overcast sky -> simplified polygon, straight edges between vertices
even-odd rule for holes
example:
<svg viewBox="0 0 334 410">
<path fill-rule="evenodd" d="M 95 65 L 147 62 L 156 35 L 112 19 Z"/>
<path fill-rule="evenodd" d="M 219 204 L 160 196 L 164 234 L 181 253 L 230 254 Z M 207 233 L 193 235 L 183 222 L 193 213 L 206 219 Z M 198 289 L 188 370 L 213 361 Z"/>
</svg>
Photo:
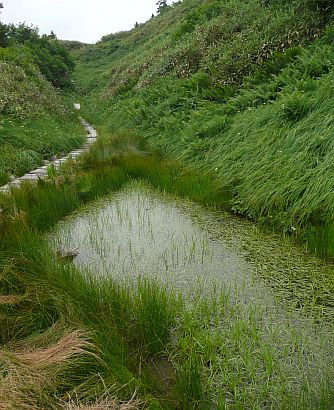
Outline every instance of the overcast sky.
<svg viewBox="0 0 334 410">
<path fill-rule="evenodd" d="M 59 39 L 75 40 L 92 43 L 98 41 L 103 35 L 133 28 L 136 22 L 140 23 L 149 19 L 153 12 L 156 14 L 156 0 L 42 0 L 1 0 L 4 6 L 0 16 L 0 20 L 5 23 L 16 23 L 25 22 L 30 25 L 38 26 L 42 34 L 49 34 L 52 29 Z"/>
</svg>

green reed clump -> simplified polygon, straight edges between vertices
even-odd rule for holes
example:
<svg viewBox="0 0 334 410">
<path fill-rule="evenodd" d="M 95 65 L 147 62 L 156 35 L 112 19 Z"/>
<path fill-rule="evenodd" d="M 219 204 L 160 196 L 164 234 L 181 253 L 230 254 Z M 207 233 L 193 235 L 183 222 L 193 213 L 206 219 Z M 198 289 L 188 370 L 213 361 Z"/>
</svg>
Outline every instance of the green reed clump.
<svg viewBox="0 0 334 410">
<path fill-rule="evenodd" d="M 171 291 L 172 290 L 163 289 L 161 285 L 155 284 L 146 279 L 139 280 L 134 303 L 135 307 L 134 311 L 136 312 L 137 316 L 135 320 L 138 326 L 138 332 L 142 339 L 142 343 L 152 355 L 162 352 L 169 341 L 171 330 L 174 326 L 179 304 Z"/>
<path fill-rule="evenodd" d="M 146 140 L 136 135 L 128 134 L 111 133 L 102 126 L 101 131 L 101 139 L 93 146 L 91 151 L 83 157 L 82 169 L 88 171 L 87 175 L 77 179 L 77 184 L 82 184 L 81 192 L 86 190 L 89 198 L 94 191 L 99 196 L 99 187 L 110 184 L 111 189 L 118 189 L 122 186 L 124 179 L 144 179 L 154 187 L 164 191 L 190 198 L 202 204 L 215 205 L 223 207 L 229 203 L 231 192 L 230 188 L 221 188 L 214 173 L 206 171 L 199 172 L 190 166 L 185 167 L 179 161 L 166 158 L 147 144 Z"/>
</svg>

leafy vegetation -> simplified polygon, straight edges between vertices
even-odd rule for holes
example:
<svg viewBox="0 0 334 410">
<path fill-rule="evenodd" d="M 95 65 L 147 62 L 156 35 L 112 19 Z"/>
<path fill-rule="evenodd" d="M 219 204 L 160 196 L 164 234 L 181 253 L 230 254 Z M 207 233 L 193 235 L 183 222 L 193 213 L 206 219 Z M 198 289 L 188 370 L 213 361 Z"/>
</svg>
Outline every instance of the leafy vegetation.
<svg viewBox="0 0 334 410">
<path fill-rule="evenodd" d="M 23 23 L 16 26 L 12 24 L 6 25 L 0 22 L 0 47 L 5 48 L 9 47 L 13 49 L 17 49 L 20 53 L 24 52 L 30 57 L 32 62 L 37 65 L 41 72 L 51 84 L 58 88 L 72 88 L 71 75 L 74 68 L 74 64 L 69 52 L 57 38 L 53 32 L 49 35 L 40 36 L 37 28 L 30 27 Z"/>
<path fill-rule="evenodd" d="M 332 139 L 333 49 L 334 35 L 331 1 L 225 0 L 186 0 L 168 6 L 158 1 L 159 14 L 130 31 L 104 36 L 98 44 L 59 43 L 53 36 L 39 36 L 37 30 L 23 25 L 16 27 L 0 26 L 0 40 L 5 47 L 0 48 L 0 183 L 5 183 L 12 174 L 22 174 L 51 156 L 74 148 L 82 139 L 76 116 L 69 113 L 67 99 L 53 88 L 68 87 L 73 66 L 66 47 L 77 63 L 75 78 L 85 117 L 99 126 L 100 140 L 75 163 L 70 161 L 59 173 L 50 167 L 48 181 L 39 181 L 35 187 L 27 183 L 9 195 L 0 195 L 0 402 L 7 408 L 148 408 L 152 409 L 265 408 L 328 409 L 333 408 L 333 265 L 294 248 L 289 238 L 300 240 L 308 249 L 327 257 L 334 257 L 333 225 L 333 148 Z M 205 293 L 201 287 L 193 294 L 184 294 L 155 280 L 141 279 L 129 284 L 111 277 L 99 278 L 68 263 L 49 245 L 45 236 L 66 215 L 84 208 L 87 203 L 116 192 L 135 179 L 162 191 L 187 198 L 218 210 L 229 209 L 285 234 L 286 245 L 248 224 L 247 234 L 240 239 L 235 225 L 227 226 L 225 234 L 247 250 L 251 270 L 274 290 L 279 302 L 274 317 L 269 304 L 261 308 L 249 293 L 251 284 L 240 285 L 235 290 L 222 287 Z M 213 214 L 215 224 L 225 216 L 219 211 Z"/>
<path fill-rule="evenodd" d="M 14 26 L 7 26 L 0 24 L 0 29 L 6 29 L 6 47 L 0 47 L 0 185 L 5 184 L 12 175 L 20 176 L 41 164 L 52 156 L 69 151 L 80 144 L 83 140 L 83 133 L 78 123 L 77 117 L 71 112 L 72 108 L 62 98 L 51 83 L 60 87 L 68 86 L 71 82 L 69 75 L 73 65 L 67 50 L 56 40 L 46 36 L 40 37 L 37 30 L 24 25 Z"/>
<path fill-rule="evenodd" d="M 171 156 L 216 173 L 222 190 L 230 193 L 230 208 L 299 240 L 309 249 L 328 257 L 334 255 L 334 250 L 331 238 L 333 221 L 331 175 L 331 121 L 325 113 L 331 113 L 333 27 L 331 9 L 325 2 L 318 2 L 315 7 L 304 1 L 285 2 L 237 1 L 202 1 L 188 0 L 174 5 L 138 29 L 104 38 L 99 44 L 76 51 L 78 90 L 96 100 L 86 111 L 96 123 L 107 124 L 111 130 L 126 130 L 147 137 L 154 146 Z M 168 23 L 173 20 L 177 22 L 172 28 Z"/>
</svg>

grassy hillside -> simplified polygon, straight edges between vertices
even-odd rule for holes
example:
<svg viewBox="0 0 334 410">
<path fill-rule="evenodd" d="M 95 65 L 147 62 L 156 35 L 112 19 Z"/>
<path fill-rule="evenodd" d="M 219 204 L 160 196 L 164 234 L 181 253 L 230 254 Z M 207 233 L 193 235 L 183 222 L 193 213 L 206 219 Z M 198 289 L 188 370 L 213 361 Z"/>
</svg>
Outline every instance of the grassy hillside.
<svg viewBox="0 0 334 410">
<path fill-rule="evenodd" d="M 83 140 L 84 133 L 79 126 L 77 116 L 73 114 L 71 105 L 66 106 L 60 94 L 42 74 L 35 61 L 30 48 L 18 45 L 14 47 L 0 47 L 0 185 L 5 184 L 11 175 L 19 176 L 41 164 L 44 159 L 48 159 L 53 155 L 69 151 L 74 147 L 79 145 Z"/>
<path fill-rule="evenodd" d="M 107 124 L 111 130 L 127 130 L 147 137 L 153 145 L 172 156 L 187 162 L 199 169 L 209 169 L 217 176 L 229 202 L 229 208 L 253 218 L 299 239 L 310 249 L 327 256 L 334 255 L 333 228 L 332 146 L 331 95 L 333 88 L 333 32 L 330 2 L 294 1 L 290 2 L 250 0 L 199 1 L 185 0 L 167 8 L 159 15 L 129 32 L 106 36 L 98 44 L 76 50 L 78 91 L 90 98 L 87 112 L 96 123 Z"/>
</svg>

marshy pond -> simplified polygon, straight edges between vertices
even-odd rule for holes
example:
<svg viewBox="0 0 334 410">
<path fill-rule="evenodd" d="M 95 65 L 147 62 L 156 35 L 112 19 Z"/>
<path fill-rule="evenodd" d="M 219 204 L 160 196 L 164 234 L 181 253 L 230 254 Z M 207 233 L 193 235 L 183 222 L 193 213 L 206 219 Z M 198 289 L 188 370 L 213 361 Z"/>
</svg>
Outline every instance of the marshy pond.
<svg viewBox="0 0 334 410">
<path fill-rule="evenodd" d="M 101 200 L 72 215 L 60 223 L 53 233 L 52 238 L 54 248 L 64 253 L 73 251 L 77 255 L 73 263 L 82 270 L 102 276 L 111 276 L 118 281 L 134 281 L 138 278 L 152 278 L 180 290 L 187 296 L 200 292 L 211 293 L 212 289 L 228 289 L 230 293 L 242 293 L 242 299 L 261 302 L 265 296 L 268 304 L 272 298 L 271 291 L 260 281 L 254 282 L 254 270 L 246 252 L 239 246 L 235 247 L 236 223 L 228 214 L 211 212 L 194 203 L 158 193 L 142 183 L 135 182 L 120 192 L 106 199 Z M 224 218 L 219 222 L 217 218 Z"/>
<path fill-rule="evenodd" d="M 54 249 L 79 252 L 73 263 L 81 270 L 103 277 L 111 276 L 118 281 L 134 282 L 139 278 L 154 278 L 167 286 L 178 290 L 192 303 L 199 298 L 212 297 L 213 293 L 219 292 L 234 308 L 231 320 L 251 320 L 266 345 L 275 346 L 278 355 L 282 355 L 286 374 L 298 383 L 305 379 L 309 383 L 333 377 L 334 354 L 332 343 L 332 321 L 317 323 L 308 315 L 295 308 L 292 288 L 300 289 L 299 285 L 287 286 L 287 271 L 293 271 L 302 281 L 317 270 L 320 276 L 323 269 L 316 259 L 309 258 L 306 264 L 303 255 L 291 245 L 286 246 L 273 237 L 260 233 L 251 222 L 234 217 L 224 212 L 210 211 L 193 203 L 156 192 L 142 183 L 135 182 L 120 192 L 90 205 L 62 221 L 50 235 Z M 282 278 L 282 287 L 278 282 L 278 278 Z"/>
<path fill-rule="evenodd" d="M 79 254 L 73 261 L 77 267 L 86 269 L 99 275 L 112 275 L 118 279 L 132 280 L 138 277 L 153 277 L 166 283 L 188 291 L 200 286 L 204 289 L 217 284 L 229 284 L 244 281 L 247 264 L 244 257 L 223 241 L 213 239 L 196 221 L 196 216 L 202 211 L 200 207 L 183 201 L 174 201 L 166 196 L 160 195 L 146 187 L 137 183 L 108 199 L 100 201 L 60 223 L 54 237 L 55 247 L 65 252 L 73 250 Z"/>
</svg>

